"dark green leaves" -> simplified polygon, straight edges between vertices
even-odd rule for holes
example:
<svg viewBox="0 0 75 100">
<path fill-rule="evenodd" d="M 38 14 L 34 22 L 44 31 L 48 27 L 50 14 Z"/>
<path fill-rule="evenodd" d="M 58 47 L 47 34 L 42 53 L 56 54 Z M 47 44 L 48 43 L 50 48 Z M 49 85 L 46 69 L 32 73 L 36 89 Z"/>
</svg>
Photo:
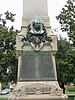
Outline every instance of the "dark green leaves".
<svg viewBox="0 0 75 100">
<path fill-rule="evenodd" d="M 75 1 L 73 0 L 68 0 L 66 5 L 65 5 L 63 9 L 62 7 L 62 10 L 58 16 L 56 17 L 58 21 L 59 19 L 59 23 L 61 24 L 61 29 L 62 31 L 66 31 L 67 32 L 69 37 L 71 38 L 69 39 L 73 42 L 73 46 L 75 46 Z"/>
<path fill-rule="evenodd" d="M 56 57 L 57 70 L 58 74 L 58 81 L 62 83 L 70 82 L 74 82 L 73 81 L 75 77 L 75 51 L 72 51 L 71 46 L 72 45 L 68 42 L 66 41 L 68 40 L 64 39 L 60 38 L 60 40 L 58 40 L 58 51 Z"/>
<path fill-rule="evenodd" d="M 17 31 L 14 31 L 14 27 L 12 26 L 9 30 L 6 25 L 7 20 L 14 22 L 11 20 L 14 20 L 14 16 L 16 16 L 14 14 L 10 13 L 7 11 L 5 14 L 5 19 L 2 18 L 2 13 L 0 19 L 0 20 L 2 24 L 0 25 L 3 27 L 0 27 L 0 82 L 5 82 L 6 83 L 12 81 L 16 81 L 17 77 L 16 73 L 17 75 L 17 62 L 16 51 L 15 47 L 16 41 L 16 37 Z M 9 70 L 8 72 L 7 74 L 7 70 Z"/>
</svg>

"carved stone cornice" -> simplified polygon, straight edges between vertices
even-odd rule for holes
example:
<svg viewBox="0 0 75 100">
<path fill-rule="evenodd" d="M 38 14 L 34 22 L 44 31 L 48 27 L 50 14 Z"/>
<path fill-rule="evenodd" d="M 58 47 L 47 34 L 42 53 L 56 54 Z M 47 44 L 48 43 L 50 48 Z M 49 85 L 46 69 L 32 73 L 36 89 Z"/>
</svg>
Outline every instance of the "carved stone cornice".
<svg viewBox="0 0 75 100">
<path fill-rule="evenodd" d="M 36 83 L 34 84 L 33 84 L 22 86 L 17 90 L 15 90 L 13 91 L 13 95 L 15 95 L 17 97 L 21 96 L 32 95 L 32 94 L 35 95 L 50 94 L 51 95 L 57 95 L 61 96 L 62 94 L 62 90 L 61 89 L 59 90 L 54 86 L 53 85 L 49 85 L 41 83 Z"/>
</svg>

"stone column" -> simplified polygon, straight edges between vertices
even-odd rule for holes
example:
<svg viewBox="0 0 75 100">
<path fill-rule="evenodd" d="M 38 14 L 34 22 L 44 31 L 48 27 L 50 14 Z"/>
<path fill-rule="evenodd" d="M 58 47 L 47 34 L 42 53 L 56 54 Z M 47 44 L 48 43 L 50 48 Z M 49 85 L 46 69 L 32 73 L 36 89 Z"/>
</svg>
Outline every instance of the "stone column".
<svg viewBox="0 0 75 100">
<path fill-rule="evenodd" d="M 0 94 L 1 92 L 1 82 L 0 84 Z"/>
<path fill-rule="evenodd" d="M 21 67 L 20 69 L 21 65 L 21 58 L 22 52 L 20 51 L 17 52 L 18 56 L 18 76 L 17 74 L 18 78 L 17 76 L 17 81 L 19 81 L 20 73 L 20 71 Z"/>
<path fill-rule="evenodd" d="M 56 79 L 57 79 L 57 75 L 56 68 L 55 57 L 55 56 L 56 55 L 52 54 L 53 65 L 55 74 Z"/>
</svg>

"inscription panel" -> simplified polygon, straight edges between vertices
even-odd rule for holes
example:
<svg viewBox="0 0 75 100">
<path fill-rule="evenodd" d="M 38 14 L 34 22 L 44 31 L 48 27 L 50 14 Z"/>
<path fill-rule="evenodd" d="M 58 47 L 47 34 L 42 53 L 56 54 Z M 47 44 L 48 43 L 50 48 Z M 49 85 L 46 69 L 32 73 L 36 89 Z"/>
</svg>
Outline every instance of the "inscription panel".
<svg viewBox="0 0 75 100">
<path fill-rule="evenodd" d="M 56 80 L 54 70 L 53 64 L 52 57 L 50 53 L 51 52 L 45 51 L 41 51 L 35 52 L 37 51 L 31 52 L 25 51 L 27 52 L 23 52 L 22 57 L 20 71 L 20 75 L 19 80 L 22 81 L 35 81 L 40 80 L 38 81 L 42 80 L 46 80 L 44 81 L 49 80 Z"/>
<path fill-rule="evenodd" d="M 16 93 L 17 97 L 20 93 L 22 95 L 31 94 L 38 94 L 36 95 L 43 94 L 51 94 L 51 91 L 53 91 L 54 93 L 55 89 L 57 89 L 53 86 L 42 84 L 33 84 L 29 85 L 20 87 L 18 90 L 15 90 L 13 91 L 15 95 Z M 52 88 L 54 88 L 54 92 L 53 90 Z"/>
</svg>

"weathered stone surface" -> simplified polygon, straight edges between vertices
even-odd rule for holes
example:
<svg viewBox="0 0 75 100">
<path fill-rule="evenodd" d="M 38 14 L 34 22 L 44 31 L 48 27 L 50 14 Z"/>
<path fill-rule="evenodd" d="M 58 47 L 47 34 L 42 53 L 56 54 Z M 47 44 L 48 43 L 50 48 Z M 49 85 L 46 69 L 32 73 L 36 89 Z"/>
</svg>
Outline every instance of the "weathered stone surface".
<svg viewBox="0 0 75 100">
<path fill-rule="evenodd" d="M 67 96 L 65 95 L 63 95 L 63 93 L 61 89 L 59 88 L 58 83 L 57 81 L 46 81 L 42 82 L 44 81 L 38 81 L 40 82 L 34 81 L 36 82 L 18 82 L 17 86 L 16 87 L 11 96 L 9 96 L 8 100 L 67 100 Z"/>
<path fill-rule="evenodd" d="M 27 95 L 26 97 L 22 96 L 18 97 L 14 96 L 16 97 L 11 96 L 13 97 L 8 99 L 9 100 L 67 100 L 68 99 L 66 95 L 63 94 L 62 96 L 52 96 L 49 94 L 45 94 L 41 95 Z"/>
<path fill-rule="evenodd" d="M 23 16 L 27 16 L 25 15 L 32 16 L 48 16 L 48 11 L 47 0 L 23 0 Z"/>
<path fill-rule="evenodd" d="M 39 17 L 44 23 L 46 27 L 50 28 L 50 20 L 48 16 L 48 11 L 47 0 L 23 0 L 23 10 L 22 23 L 22 32 L 24 28 L 25 30 L 26 28 L 31 21 L 36 17 Z M 24 26 L 24 27 L 23 28 L 23 26 Z"/>
</svg>

